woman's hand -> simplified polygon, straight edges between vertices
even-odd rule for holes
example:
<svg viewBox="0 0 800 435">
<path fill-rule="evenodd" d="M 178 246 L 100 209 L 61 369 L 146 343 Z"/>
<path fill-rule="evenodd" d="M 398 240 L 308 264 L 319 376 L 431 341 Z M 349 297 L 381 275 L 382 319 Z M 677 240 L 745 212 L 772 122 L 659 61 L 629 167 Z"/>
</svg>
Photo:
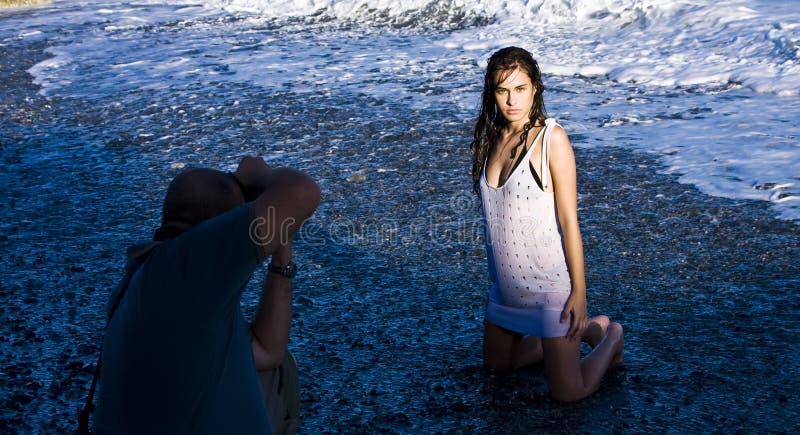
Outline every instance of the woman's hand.
<svg viewBox="0 0 800 435">
<path fill-rule="evenodd" d="M 580 339 L 587 325 L 587 305 L 585 292 L 577 292 L 573 290 L 565 305 L 564 309 L 562 312 L 560 320 L 562 324 L 572 318 L 572 321 L 566 336 L 571 340 Z"/>
</svg>

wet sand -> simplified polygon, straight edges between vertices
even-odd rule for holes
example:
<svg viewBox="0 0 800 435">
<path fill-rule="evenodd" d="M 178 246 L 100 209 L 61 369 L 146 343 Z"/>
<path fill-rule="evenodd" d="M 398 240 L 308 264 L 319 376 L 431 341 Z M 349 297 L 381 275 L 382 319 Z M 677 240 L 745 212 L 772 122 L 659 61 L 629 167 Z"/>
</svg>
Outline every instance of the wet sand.
<svg viewBox="0 0 800 435">
<path fill-rule="evenodd" d="M 300 362 L 304 421 L 301 432 L 445 432 L 492 433 L 545 432 L 796 432 L 800 427 L 797 336 L 800 331 L 800 265 L 800 225 L 775 219 L 764 203 L 713 198 L 658 171 L 656 156 L 615 148 L 583 149 L 577 141 L 581 220 L 586 256 L 590 315 L 604 313 L 626 326 L 625 366 L 608 374 L 597 394 L 577 404 L 562 404 L 550 399 L 538 367 L 511 373 L 493 373 L 480 366 L 482 308 L 488 284 L 483 246 L 475 227 L 480 215 L 468 181 L 469 155 L 457 145 L 431 146 L 396 171 L 363 170 L 363 182 L 348 164 L 353 156 L 330 156 L 331 165 L 312 159 L 302 168 L 322 180 L 325 202 L 295 249 L 303 269 L 296 282 L 294 322 L 290 346 Z M 90 108 L 69 115 L 75 129 L 59 127 L 59 138 L 49 136 L 53 115 L 80 105 L 40 96 L 24 70 L 46 57 L 41 44 L 0 47 L 0 154 L 1 170 L 0 279 L 0 433 L 71 433 L 90 382 L 104 323 L 103 312 L 108 290 L 121 275 L 124 246 L 148 235 L 158 219 L 158 207 L 167 175 L 136 170 L 136 152 L 121 151 L 117 161 L 106 158 L 124 145 L 111 141 L 104 151 L 85 144 L 79 127 L 91 126 L 101 135 L 107 121 Z M 411 115 L 397 122 L 407 124 L 408 135 L 384 138 L 381 150 L 388 152 L 433 131 L 410 132 L 427 114 Z M 51 141 L 63 142 L 66 152 L 56 155 L 41 151 Z M 244 300 L 245 311 L 251 313 L 256 297 L 255 279 Z M 468 144 L 469 123 L 452 124 Z M 370 169 L 371 157 L 364 157 L 360 167 Z"/>
<path fill-rule="evenodd" d="M 51 0 L 0 0 L 0 8 L 16 8 L 23 7 L 32 6 L 49 3 Z"/>
</svg>

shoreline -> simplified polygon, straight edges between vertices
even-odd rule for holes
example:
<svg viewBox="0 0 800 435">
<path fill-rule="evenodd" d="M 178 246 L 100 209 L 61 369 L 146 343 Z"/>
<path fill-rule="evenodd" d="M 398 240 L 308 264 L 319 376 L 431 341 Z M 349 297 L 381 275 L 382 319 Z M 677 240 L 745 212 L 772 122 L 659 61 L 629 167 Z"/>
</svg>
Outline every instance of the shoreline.
<svg viewBox="0 0 800 435">
<path fill-rule="evenodd" d="M 0 0 L 0 8 L 22 8 L 32 6 L 37 6 L 50 3 L 52 0 Z"/>
<path fill-rule="evenodd" d="M 301 278 L 290 347 L 300 362 L 304 420 L 300 430 L 385 431 L 522 429 L 536 423 L 541 430 L 595 430 L 599 427 L 647 432 L 669 428 L 693 430 L 726 429 L 782 430 L 800 418 L 799 397 L 789 373 L 797 372 L 800 355 L 792 346 L 798 330 L 796 291 L 800 285 L 800 235 L 795 222 L 778 219 L 763 201 L 715 198 L 656 170 L 662 167 L 654 155 L 619 148 L 575 149 L 579 167 L 580 213 L 586 256 L 590 313 L 607 313 L 626 327 L 625 368 L 609 375 L 598 393 L 575 408 L 549 400 L 541 377 L 534 370 L 500 375 L 479 367 L 481 304 L 486 282 L 482 245 L 464 254 L 454 247 L 423 240 L 416 246 L 398 247 L 411 253 L 373 252 L 374 246 L 332 246 L 304 253 L 307 262 L 322 265 L 319 271 Z M 0 307 L 3 372 L 9 387 L 0 394 L 2 431 L 71 432 L 91 378 L 102 328 L 106 291 L 120 276 L 123 251 L 114 233 L 76 212 L 65 216 L 82 219 L 85 233 L 59 231 L 48 211 L 28 205 L 29 198 L 57 199 L 65 194 L 44 175 L 30 172 L 36 144 L 27 133 L 46 131 L 49 111 L 58 110 L 59 99 L 38 96 L 38 87 L 25 78 L 27 68 L 46 57 L 46 41 L 30 44 L 23 41 L 0 47 L 4 67 L 0 72 L 3 171 L 0 181 L 8 196 L 0 208 L 4 223 L 0 231 L 3 270 L 0 293 L 7 305 Z M 332 273 L 349 267 L 353 252 L 365 254 L 376 271 Z M 330 188 L 344 192 L 368 188 L 342 181 Z M 147 225 L 125 215 L 122 223 L 135 230 Z M 65 172 L 61 184 L 70 186 L 80 178 Z M 452 270 L 452 277 L 431 277 L 435 270 Z M 368 308 L 372 299 L 384 301 L 377 309 Z M 466 265 L 459 271 L 451 266 L 455 261 Z M 100 186 L 81 186 L 88 193 Z M 462 154 L 452 164 L 466 162 Z"/>
</svg>

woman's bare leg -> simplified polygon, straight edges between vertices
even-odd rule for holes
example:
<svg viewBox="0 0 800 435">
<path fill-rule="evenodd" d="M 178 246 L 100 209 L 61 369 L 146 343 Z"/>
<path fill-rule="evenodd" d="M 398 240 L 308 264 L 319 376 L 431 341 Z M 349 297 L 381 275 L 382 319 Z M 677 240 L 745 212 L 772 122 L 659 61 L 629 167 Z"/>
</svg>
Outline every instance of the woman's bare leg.
<svg viewBox="0 0 800 435">
<path fill-rule="evenodd" d="M 587 342 L 593 349 L 601 341 L 606 334 L 606 331 L 611 320 L 605 315 L 599 315 L 589 320 L 588 325 L 582 336 L 582 341 Z M 623 363 L 623 353 L 621 349 L 612 361 L 611 367 L 614 367 Z"/>
<path fill-rule="evenodd" d="M 597 346 L 606 334 L 607 329 L 611 319 L 604 315 L 599 315 L 589 319 L 588 324 L 582 335 L 582 341 L 587 342 L 593 349 Z"/>
<path fill-rule="evenodd" d="M 516 352 L 515 363 L 515 368 L 520 368 L 535 363 L 543 361 L 543 350 L 541 338 L 536 336 L 526 335 L 522 337 Z"/>
<path fill-rule="evenodd" d="M 552 396 L 558 400 L 567 401 L 575 401 L 586 397 L 595 391 L 599 385 L 603 375 L 611 367 L 613 362 L 622 352 L 624 342 L 622 326 L 617 323 L 610 323 L 603 338 L 591 352 L 581 361 L 580 356 L 580 341 L 572 341 L 564 337 L 554 338 L 546 338 L 542 340 L 545 364 L 545 371 Z"/>
<path fill-rule="evenodd" d="M 500 370 L 507 370 L 519 368 L 543 360 L 543 354 L 541 338 L 533 336 L 525 335 L 502 328 L 484 320 L 484 333 L 483 352 L 484 364 L 488 367 Z"/>
</svg>

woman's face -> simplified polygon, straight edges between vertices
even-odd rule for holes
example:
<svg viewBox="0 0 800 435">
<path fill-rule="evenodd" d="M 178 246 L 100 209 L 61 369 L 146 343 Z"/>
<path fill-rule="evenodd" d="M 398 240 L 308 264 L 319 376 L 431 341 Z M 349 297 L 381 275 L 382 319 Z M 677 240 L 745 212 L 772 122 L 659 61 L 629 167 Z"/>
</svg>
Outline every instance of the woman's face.
<svg viewBox="0 0 800 435">
<path fill-rule="evenodd" d="M 528 74 L 522 69 L 518 67 L 509 73 L 508 70 L 495 72 L 495 81 L 507 74 L 504 80 L 497 85 L 495 91 L 495 100 L 498 108 L 507 121 L 511 124 L 523 124 L 529 122 L 529 115 L 533 104 L 534 96 L 536 91 Z"/>
</svg>

